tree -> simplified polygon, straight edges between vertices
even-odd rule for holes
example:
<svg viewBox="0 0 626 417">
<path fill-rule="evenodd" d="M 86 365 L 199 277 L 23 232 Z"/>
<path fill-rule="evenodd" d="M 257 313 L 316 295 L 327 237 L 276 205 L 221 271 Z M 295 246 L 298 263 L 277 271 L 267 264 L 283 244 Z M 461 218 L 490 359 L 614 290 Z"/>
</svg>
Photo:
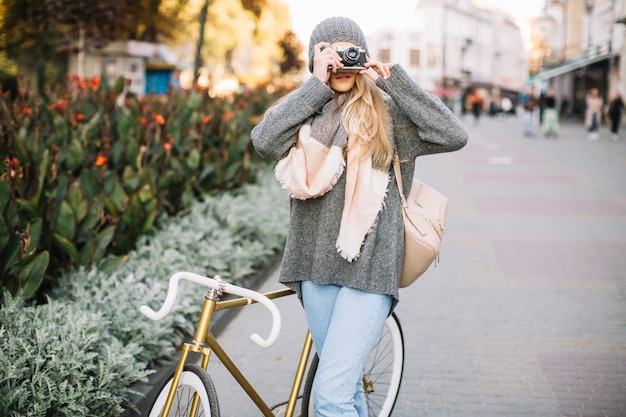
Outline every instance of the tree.
<svg viewBox="0 0 626 417">
<path fill-rule="evenodd" d="M 126 1 L 125 12 L 129 14 L 131 18 L 127 20 L 127 26 L 124 34 L 126 38 L 136 40 L 148 42 L 160 42 L 166 39 L 173 39 L 177 36 L 177 31 L 183 27 L 183 19 L 188 10 L 190 0 L 144 0 Z"/>
<path fill-rule="evenodd" d="M 56 33 L 47 25 L 45 9 L 40 1 L 34 0 L 0 0 L 0 49 L 7 58 L 17 63 L 18 67 L 24 70 L 24 77 L 26 82 L 37 86 L 37 76 L 42 70 L 43 62 L 51 57 L 56 40 Z"/>
<path fill-rule="evenodd" d="M 127 39 L 157 42 L 163 38 L 172 37 L 179 26 L 181 14 L 185 12 L 190 0 L 139 0 L 135 1 L 115 0 L 99 0 L 95 2 L 88 0 L 0 0 L 0 51 L 6 52 L 7 56 L 18 63 L 19 70 L 27 75 L 26 79 L 37 78 L 37 72 L 41 72 L 44 62 L 51 60 L 58 51 L 77 51 L 81 53 L 87 50 L 101 48 L 111 41 L 118 39 Z"/>
<path fill-rule="evenodd" d="M 279 42 L 279 45 L 283 52 L 283 59 L 278 63 L 282 74 L 287 74 L 291 72 L 297 72 L 303 67 L 304 63 L 301 57 L 304 47 L 298 38 L 296 34 L 289 30 Z"/>
<path fill-rule="evenodd" d="M 103 47 L 106 43 L 117 38 L 121 30 L 126 26 L 124 21 L 131 16 L 124 14 L 124 8 L 120 0 L 100 0 L 96 2 L 88 0 L 42 0 L 47 19 L 45 23 L 49 27 L 55 27 L 59 40 L 56 46 L 63 49 L 75 49 L 78 53 L 78 76 L 82 78 L 84 69 L 84 54 L 87 49 Z"/>
<path fill-rule="evenodd" d="M 258 19 L 263 11 L 267 6 L 267 0 L 241 0 L 242 7 L 246 10 L 252 12 L 256 17 Z"/>
</svg>

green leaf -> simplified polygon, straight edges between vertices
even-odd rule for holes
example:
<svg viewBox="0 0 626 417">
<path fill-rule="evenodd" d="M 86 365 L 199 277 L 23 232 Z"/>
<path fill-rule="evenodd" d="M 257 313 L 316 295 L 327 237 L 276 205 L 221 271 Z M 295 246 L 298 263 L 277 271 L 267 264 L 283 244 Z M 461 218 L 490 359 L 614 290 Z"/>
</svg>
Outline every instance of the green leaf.
<svg viewBox="0 0 626 417">
<path fill-rule="evenodd" d="M 18 137 L 20 142 L 24 143 L 26 139 L 31 120 L 30 118 L 26 117 L 27 118 L 23 118 L 22 124 L 19 128 L 18 133 Z"/>
<path fill-rule="evenodd" d="M 3 217 L 0 216 L 0 251 L 6 246 L 9 240 L 9 230 L 7 225 Z"/>
<path fill-rule="evenodd" d="M 27 220 L 35 218 L 42 216 L 38 208 L 29 200 L 18 198 L 16 202 L 19 208 L 19 215 L 21 220 Z"/>
<path fill-rule="evenodd" d="M 40 198 L 43 191 L 46 178 L 47 171 L 49 163 L 49 150 L 45 149 L 38 167 L 37 186 L 36 192 L 33 195 L 30 200 L 35 207 L 39 205 Z"/>
<path fill-rule="evenodd" d="M 74 244 L 63 236 L 55 232 L 53 235 L 55 243 L 60 247 L 62 251 L 68 255 L 74 262 L 79 263 L 80 257 L 78 252 Z"/>
<path fill-rule="evenodd" d="M 126 261 L 127 257 L 125 256 L 118 256 L 114 257 L 110 256 L 103 260 L 98 266 L 98 270 L 105 274 L 109 274 L 114 272 L 118 270 L 122 264 Z"/>
<path fill-rule="evenodd" d="M 101 116 L 103 110 L 99 110 L 91 117 L 85 127 L 86 127 L 87 133 L 89 137 L 98 129 Z"/>
<path fill-rule="evenodd" d="M 128 198 L 124 191 L 123 187 L 118 183 L 116 182 L 112 192 L 110 194 L 110 199 L 115 205 L 118 212 L 124 210 L 127 204 L 127 200 Z"/>
<path fill-rule="evenodd" d="M 9 184 L 3 181 L 0 181 L 0 215 L 2 215 L 6 206 L 8 203 L 11 196 L 11 190 Z"/>
<path fill-rule="evenodd" d="M 70 205 L 64 200 L 61 204 L 57 221 L 55 229 L 58 234 L 70 240 L 74 238 L 76 227 L 76 221 L 75 214 L 72 209 Z"/>
<path fill-rule="evenodd" d="M 76 221 L 80 223 L 86 215 L 88 208 L 88 204 L 81 186 L 80 182 L 74 181 L 70 186 L 67 197 L 67 200 L 74 213 Z"/>
<path fill-rule="evenodd" d="M 95 196 L 100 192 L 99 187 L 96 179 L 94 175 L 91 171 L 85 170 L 80 174 L 80 182 L 86 199 L 89 201 L 93 200 Z"/>
<path fill-rule="evenodd" d="M 24 298 L 28 299 L 33 297 L 43 282 L 44 275 L 49 263 L 49 253 L 45 251 L 36 256 L 26 265 L 22 269 L 20 273 Z"/>
<path fill-rule="evenodd" d="M 66 154 L 64 163 L 65 167 L 69 170 L 73 170 L 77 168 L 81 165 L 85 158 L 86 154 L 81 142 L 77 139 L 73 139 L 71 142 Z"/>
<path fill-rule="evenodd" d="M 95 245 L 95 240 L 91 234 L 88 234 L 88 236 L 83 238 L 83 243 L 78 255 L 79 263 L 81 265 L 89 265 L 91 260 L 91 256 Z"/>
<path fill-rule="evenodd" d="M 152 192 L 150 186 L 147 184 L 141 188 L 137 194 L 138 197 L 140 202 L 144 203 L 148 201 L 153 198 Z"/>
<path fill-rule="evenodd" d="M 135 172 L 131 166 L 126 166 L 124 170 L 122 178 L 123 178 L 124 185 L 132 190 L 137 190 L 140 184 L 140 180 L 139 175 Z"/>
<path fill-rule="evenodd" d="M 8 242 L 2 252 L 3 269 L 2 272 L 5 273 L 15 266 L 15 265 L 19 260 L 20 254 L 20 250 L 21 246 L 19 237 L 15 234 L 9 234 Z"/>
<path fill-rule="evenodd" d="M 28 256 L 32 252 L 36 250 L 39 244 L 41 232 L 43 226 L 43 222 L 41 218 L 38 218 L 31 221 L 29 225 L 30 240 L 25 252 Z"/>
<path fill-rule="evenodd" d="M 147 233 L 152 227 L 156 219 L 158 214 L 158 210 L 156 208 L 157 204 L 155 199 L 153 199 L 145 204 L 145 211 L 147 215 L 144 219 L 142 226 L 139 233 L 143 234 Z"/>
<path fill-rule="evenodd" d="M 194 170 L 198 168 L 200 161 L 200 155 L 197 149 L 195 147 L 190 153 L 188 158 L 187 161 L 187 166 Z"/>
<path fill-rule="evenodd" d="M 109 226 L 97 235 L 95 239 L 95 248 L 93 256 L 93 262 L 96 263 L 100 261 L 106 252 L 106 250 L 113 238 L 115 233 L 115 226 Z"/>
<path fill-rule="evenodd" d="M 21 165 L 26 165 L 26 163 L 30 161 L 30 154 L 29 152 L 24 145 L 23 141 L 21 140 L 13 140 L 13 153 L 15 157 L 19 160 Z"/>
<path fill-rule="evenodd" d="M 81 229 L 84 231 L 90 230 L 96 226 L 99 222 L 103 216 L 104 204 L 104 199 L 102 196 L 94 197 L 88 207 L 87 213 L 81 225 Z"/>
</svg>

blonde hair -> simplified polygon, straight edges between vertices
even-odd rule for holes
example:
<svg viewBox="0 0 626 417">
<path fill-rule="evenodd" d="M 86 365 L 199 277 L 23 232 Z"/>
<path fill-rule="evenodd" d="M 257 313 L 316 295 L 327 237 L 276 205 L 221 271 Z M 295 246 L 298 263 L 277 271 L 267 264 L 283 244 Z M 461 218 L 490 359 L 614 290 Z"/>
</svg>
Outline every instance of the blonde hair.
<svg viewBox="0 0 626 417">
<path fill-rule="evenodd" d="M 359 73 L 356 78 L 356 82 L 351 91 L 345 93 L 345 104 L 342 113 L 342 124 L 349 137 L 354 140 L 346 150 L 346 152 L 358 142 L 363 146 L 362 157 L 365 158 L 371 155 L 373 168 L 380 170 L 387 170 L 391 163 L 393 156 L 393 152 L 389 138 L 389 132 L 388 109 L 382 93 L 371 79 Z"/>
<path fill-rule="evenodd" d="M 363 146 L 361 157 L 365 158 L 371 155 L 372 159 L 372 166 L 376 169 L 386 171 L 391 164 L 393 157 L 393 151 L 389 138 L 389 131 L 388 108 L 382 93 L 370 78 L 358 73 L 354 87 L 348 92 L 344 93 L 345 99 L 342 114 L 341 122 L 349 137 L 354 139 Z M 262 117 L 287 99 L 293 92 L 280 98 L 265 111 Z M 354 141 L 345 152 L 354 146 Z"/>
</svg>

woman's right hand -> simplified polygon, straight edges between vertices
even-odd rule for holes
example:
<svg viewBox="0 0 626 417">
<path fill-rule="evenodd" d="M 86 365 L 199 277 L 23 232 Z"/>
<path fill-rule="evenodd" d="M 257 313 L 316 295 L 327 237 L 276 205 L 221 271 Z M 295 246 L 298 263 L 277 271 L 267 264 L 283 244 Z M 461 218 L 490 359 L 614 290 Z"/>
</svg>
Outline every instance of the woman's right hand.
<svg viewBox="0 0 626 417">
<path fill-rule="evenodd" d="M 331 48 L 329 43 L 325 42 L 321 42 L 313 46 L 314 48 L 313 75 L 319 78 L 323 83 L 327 83 L 329 79 L 331 71 L 335 73 L 337 69 L 342 67 L 341 59 L 337 53 Z"/>
</svg>

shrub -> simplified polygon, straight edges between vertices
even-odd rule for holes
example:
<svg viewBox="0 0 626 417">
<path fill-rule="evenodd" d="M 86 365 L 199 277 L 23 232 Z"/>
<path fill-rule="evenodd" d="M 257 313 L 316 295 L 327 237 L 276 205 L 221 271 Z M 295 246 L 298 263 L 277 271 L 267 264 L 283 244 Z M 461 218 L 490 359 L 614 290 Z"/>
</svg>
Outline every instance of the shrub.
<svg viewBox="0 0 626 417">
<path fill-rule="evenodd" d="M 46 305 L 27 304 L 21 296 L 5 295 L 5 304 L 0 313 L 0 416 L 66 416 L 73 415 L 108 416 L 119 415 L 124 407 L 132 407 L 128 399 L 133 382 L 144 379 L 158 362 L 172 358 L 184 335 L 190 335 L 201 308 L 203 297 L 194 284 L 182 285 L 175 311 L 157 324 L 140 314 L 138 306 L 146 304 L 158 309 L 165 298 L 165 289 L 171 274 L 182 269 L 209 276 L 218 274 L 230 282 L 241 283 L 252 274 L 265 266 L 272 255 L 281 249 L 287 232 L 289 209 L 288 198 L 268 169 L 259 172 L 259 183 L 246 185 L 236 192 L 215 194 L 195 203 L 189 211 L 173 217 L 164 216 L 159 222 L 160 226 L 141 237 L 136 248 L 125 257 L 107 256 L 92 270 L 83 266 L 65 275 L 49 296 Z"/>
<path fill-rule="evenodd" d="M 13 101 L 7 93 L 0 95 L 0 154 L 6 155 L 0 170 L 0 284 L 15 294 L 20 288 L 26 299 L 41 296 L 45 290 L 55 286 L 61 273 L 83 265 L 89 268 L 108 255 L 124 255 L 134 248 L 137 240 L 152 228 L 156 219 L 164 214 L 173 215 L 188 209 L 197 198 L 223 190 L 234 190 L 246 183 L 254 181 L 261 162 L 251 148 L 249 133 L 263 108 L 275 97 L 262 89 L 226 98 L 211 98 L 204 91 L 172 92 L 167 96 L 146 96 L 139 99 L 102 86 L 97 78 L 83 80 L 70 76 L 65 84 L 51 87 L 43 97 L 36 97 L 23 88 Z"/>
</svg>

